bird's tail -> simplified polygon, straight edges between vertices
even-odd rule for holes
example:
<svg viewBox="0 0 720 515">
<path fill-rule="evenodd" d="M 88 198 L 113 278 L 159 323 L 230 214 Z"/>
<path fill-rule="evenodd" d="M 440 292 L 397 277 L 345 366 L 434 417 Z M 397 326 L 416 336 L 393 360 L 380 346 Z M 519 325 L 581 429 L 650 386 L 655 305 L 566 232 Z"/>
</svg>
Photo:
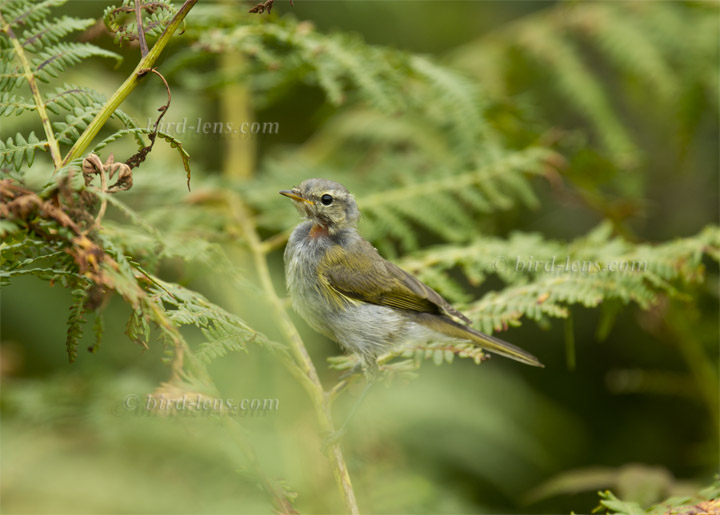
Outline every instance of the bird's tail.
<svg viewBox="0 0 720 515">
<path fill-rule="evenodd" d="M 442 316 L 432 315 L 420 316 L 419 323 L 448 336 L 471 341 L 483 349 L 488 351 L 517 361 L 529 365 L 539 367 L 545 366 L 534 356 L 528 352 L 514 345 L 492 336 L 487 335 L 468 326 L 462 325 Z"/>
</svg>

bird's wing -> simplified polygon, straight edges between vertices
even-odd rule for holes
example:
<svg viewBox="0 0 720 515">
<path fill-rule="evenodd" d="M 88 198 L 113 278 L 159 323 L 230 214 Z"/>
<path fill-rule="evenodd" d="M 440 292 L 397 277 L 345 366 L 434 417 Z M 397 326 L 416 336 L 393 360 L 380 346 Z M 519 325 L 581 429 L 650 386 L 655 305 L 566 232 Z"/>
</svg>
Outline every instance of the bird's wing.
<svg viewBox="0 0 720 515">
<path fill-rule="evenodd" d="M 329 251 L 320 270 L 321 275 L 335 291 L 350 298 L 374 304 L 420 312 L 448 315 L 458 318 L 469 325 L 470 320 L 454 308 L 434 290 L 396 265 L 382 258 L 372 246 L 363 240 L 351 252 L 338 246 Z"/>
</svg>

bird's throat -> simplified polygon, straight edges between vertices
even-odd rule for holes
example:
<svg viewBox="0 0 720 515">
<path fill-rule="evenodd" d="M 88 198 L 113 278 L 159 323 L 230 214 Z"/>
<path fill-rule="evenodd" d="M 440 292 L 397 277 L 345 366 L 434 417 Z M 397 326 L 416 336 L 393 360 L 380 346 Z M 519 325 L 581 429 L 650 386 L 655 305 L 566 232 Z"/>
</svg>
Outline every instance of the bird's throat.
<svg viewBox="0 0 720 515">
<path fill-rule="evenodd" d="M 309 237 L 312 238 L 325 237 L 329 236 L 329 232 L 327 227 L 320 224 L 314 224 L 311 229 L 309 233 Z"/>
</svg>

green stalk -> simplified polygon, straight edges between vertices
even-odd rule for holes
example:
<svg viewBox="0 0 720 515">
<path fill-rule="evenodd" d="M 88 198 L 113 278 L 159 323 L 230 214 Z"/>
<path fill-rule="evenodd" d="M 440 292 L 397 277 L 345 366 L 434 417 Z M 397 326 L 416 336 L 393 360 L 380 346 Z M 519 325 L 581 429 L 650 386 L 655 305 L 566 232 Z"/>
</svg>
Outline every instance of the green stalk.
<svg viewBox="0 0 720 515">
<path fill-rule="evenodd" d="M 89 145 L 114 112 L 137 86 L 144 71 L 152 67 L 192 7 L 196 4 L 198 0 L 186 0 L 147 55 L 142 58 L 133 72 L 105 104 L 76 142 L 62 161 L 62 166 L 66 165 L 71 161 L 83 155 Z"/>
<path fill-rule="evenodd" d="M 224 158 L 223 163 L 223 175 L 227 177 L 242 180 L 246 180 L 252 177 L 255 166 L 256 142 L 253 135 L 228 133 L 222 138 Z M 254 118 L 251 101 L 250 87 L 245 82 L 233 81 L 222 88 L 220 96 L 220 107 L 226 121 L 238 130 L 242 123 L 251 123 Z M 246 65 L 246 59 L 241 52 L 225 52 L 220 58 L 221 67 L 224 74 L 230 75 L 233 71 L 241 68 Z"/>
</svg>

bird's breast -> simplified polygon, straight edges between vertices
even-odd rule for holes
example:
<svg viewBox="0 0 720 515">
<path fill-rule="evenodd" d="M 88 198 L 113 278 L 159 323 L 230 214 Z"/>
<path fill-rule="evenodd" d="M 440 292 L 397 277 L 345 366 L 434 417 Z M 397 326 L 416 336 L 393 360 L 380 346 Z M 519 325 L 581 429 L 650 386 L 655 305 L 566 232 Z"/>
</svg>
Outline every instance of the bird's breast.
<svg viewBox="0 0 720 515">
<path fill-rule="evenodd" d="M 313 226 L 312 222 L 306 222 L 297 227 L 292 233 L 285 251 L 285 269 L 288 292 L 295 310 L 314 328 L 332 338 L 336 339 L 333 328 L 329 326 L 329 321 L 337 311 L 343 309 L 344 300 L 342 296 L 333 290 L 319 273 L 319 267 L 328 252 L 335 244 L 330 238 L 319 235 L 313 235 Z"/>
</svg>

